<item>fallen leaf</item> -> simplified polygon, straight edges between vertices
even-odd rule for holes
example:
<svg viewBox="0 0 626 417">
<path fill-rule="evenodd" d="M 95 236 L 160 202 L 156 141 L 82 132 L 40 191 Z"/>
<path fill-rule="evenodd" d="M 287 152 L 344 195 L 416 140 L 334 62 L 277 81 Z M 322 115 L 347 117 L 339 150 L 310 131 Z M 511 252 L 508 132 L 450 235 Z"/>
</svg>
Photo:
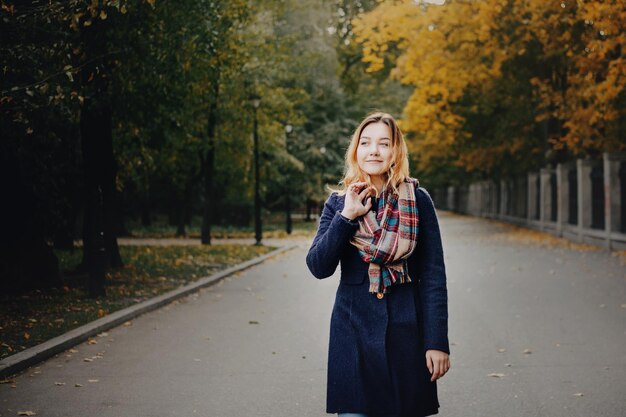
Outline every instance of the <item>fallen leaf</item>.
<svg viewBox="0 0 626 417">
<path fill-rule="evenodd" d="M 132 325 L 132 321 L 128 321 L 124 323 L 123 326 L 127 327 Z"/>
<path fill-rule="evenodd" d="M 584 394 L 580 392 L 578 393 L 573 394 L 573 396 L 582 397 L 583 395 Z"/>
<path fill-rule="evenodd" d="M 106 332 L 102 332 L 97 335 L 99 337 L 104 337 L 108 336 L 108 333 Z"/>
<path fill-rule="evenodd" d="M 4 384 L 13 383 L 16 381 L 12 379 L 2 379 L 4 380 L 0 380 L 0 384 Z"/>
<path fill-rule="evenodd" d="M 86 362 L 93 362 L 93 359 L 91 358 L 84 358 L 83 360 Z"/>
<path fill-rule="evenodd" d="M 505 374 L 501 373 L 491 373 L 486 376 L 500 378 L 505 376 Z"/>
<path fill-rule="evenodd" d="M 88 339 L 87 344 L 92 345 L 99 343 L 94 339 Z"/>
<path fill-rule="evenodd" d="M 69 352 L 72 353 L 77 353 L 80 351 L 74 348 L 71 349 L 69 349 Z"/>
<path fill-rule="evenodd" d="M 76 382 L 75 387 L 82 387 L 83 385 L 79 383 L 77 383 Z"/>
<path fill-rule="evenodd" d="M 23 335 L 24 339 L 28 340 L 30 338 L 30 334 L 26 332 L 25 331 Z"/>
<path fill-rule="evenodd" d="M 252 320 L 248 322 L 250 323 L 248 324 L 259 324 L 259 322 L 254 320 Z"/>
<path fill-rule="evenodd" d="M 58 386 L 63 386 L 67 384 L 64 382 L 55 382 L 54 384 Z"/>
<path fill-rule="evenodd" d="M 37 414 L 34 412 L 29 410 L 27 411 L 18 411 L 17 414 L 19 416 L 34 416 Z"/>
<path fill-rule="evenodd" d="M 525 354 L 530 354 L 533 352 L 529 349 L 526 349 L 522 352 Z"/>
<path fill-rule="evenodd" d="M 499 351 L 497 352 L 502 353 L 506 351 L 506 349 L 502 348 L 501 348 L 497 350 Z"/>
<path fill-rule="evenodd" d="M 89 379 L 88 382 L 92 383 L 96 383 L 100 381 L 97 379 Z"/>
</svg>

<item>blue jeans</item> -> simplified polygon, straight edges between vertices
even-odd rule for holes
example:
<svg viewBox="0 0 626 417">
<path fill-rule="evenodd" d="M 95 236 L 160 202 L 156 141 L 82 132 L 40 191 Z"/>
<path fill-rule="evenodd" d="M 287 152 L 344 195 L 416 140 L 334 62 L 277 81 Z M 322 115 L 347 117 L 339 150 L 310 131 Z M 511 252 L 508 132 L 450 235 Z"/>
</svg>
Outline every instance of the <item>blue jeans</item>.
<svg viewBox="0 0 626 417">
<path fill-rule="evenodd" d="M 339 412 L 338 417 L 375 417 L 373 416 L 369 416 L 365 414 L 359 413 L 340 413 Z M 385 417 L 394 417 L 393 415 L 389 415 Z M 383 417 L 382 415 L 381 417 Z"/>
</svg>

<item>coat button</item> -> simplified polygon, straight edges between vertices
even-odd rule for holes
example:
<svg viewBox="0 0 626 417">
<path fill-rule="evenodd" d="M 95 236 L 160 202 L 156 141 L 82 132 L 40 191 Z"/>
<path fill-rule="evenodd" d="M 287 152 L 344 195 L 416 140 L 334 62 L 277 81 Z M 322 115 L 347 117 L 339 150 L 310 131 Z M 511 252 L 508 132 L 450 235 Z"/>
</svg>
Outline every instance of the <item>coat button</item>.
<svg viewBox="0 0 626 417">
<path fill-rule="evenodd" d="M 384 295 L 383 293 L 377 293 L 377 295 L 376 295 L 379 300 L 382 299 L 383 299 Z"/>
</svg>

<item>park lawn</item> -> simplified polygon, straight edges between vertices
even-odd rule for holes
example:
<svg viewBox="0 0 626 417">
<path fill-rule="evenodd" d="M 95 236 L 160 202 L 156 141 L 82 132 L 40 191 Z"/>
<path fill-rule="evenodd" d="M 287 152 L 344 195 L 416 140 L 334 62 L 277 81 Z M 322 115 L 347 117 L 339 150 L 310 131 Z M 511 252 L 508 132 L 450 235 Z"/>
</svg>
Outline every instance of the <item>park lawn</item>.
<svg viewBox="0 0 626 417">
<path fill-rule="evenodd" d="M 106 283 L 107 296 L 96 299 L 87 297 L 85 286 L 86 276 L 65 274 L 63 288 L 37 291 L 22 295 L 0 297 L 0 360 L 6 357 L 50 339 L 89 322 L 126 307 L 138 303 L 229 267 L 269 252 L 276 248 L 265 246 L 222 244 L 207 246 L 121 246 L 120 250 L 125 267 L 107 272 Z M 82 253 L 79 249 L 74 251 L 56 251 L 62 271 L 70 271 L 80 263 Z"/>
<path fill-rule="evenodd" d="M 306 221 L 298 219 L 293 219 L 291 235 L 286 233 L 284 219 L 276 218 L 270 218 L 263 221 L 263 238 L 275 238 L 312 239 L 315 235 L 317 228 L 318 220 Z M 130 237 L 143 238 L 176 238 L 176 227 L 168 224 L 162 219 L 151 226 L 142 226 L 138 224 L 129 224 Z M 254 238 L 255 232 L 253 226 L 246 227 L 228 226 L 213 226 L 211 232 L 211 237 L 217 239 Z M 195 216 L 191 223 L 186 229 L 187 238 L 200 238 L 200 231 L 201 219 Z"/>
</svg>

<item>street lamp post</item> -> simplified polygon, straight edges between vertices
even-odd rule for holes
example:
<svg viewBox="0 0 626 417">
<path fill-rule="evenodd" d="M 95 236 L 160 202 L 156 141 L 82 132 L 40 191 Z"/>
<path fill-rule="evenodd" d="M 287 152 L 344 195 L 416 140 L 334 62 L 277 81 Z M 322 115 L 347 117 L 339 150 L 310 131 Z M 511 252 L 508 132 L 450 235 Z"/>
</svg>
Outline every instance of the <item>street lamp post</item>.
<svg viewBox="0 0 626 417">
<path fill-rule="evenodd" d="M 257 110 L 260 104 L 260 97 L 254 94 L 251 98 L 251 102 L 254 108 L 254 123 L 253 127 L 254 149 L 254 172 L 255 176 L 254 203 L 255 239 L 255 245 L 262 245 L 261 203 L 260 194 L 260 181 L 259 158 L 258 141 L 259 143 L 258 132 Z"/>
<path fill-rule="evenodd" d="M 290 174 L 287 168 L 286 175 L 286 187 L 285 194 L 286 226 L 286 230 L 287 234 L 291 234 L 292 232 L 291 202 L 290 196 L 292 191 L 290 187 Z M 286 138 L 286 150 L 289 154 L 289 134 L 293 131 L 293 127 L 290 123 L 285 126 Z"/>
</svg>

